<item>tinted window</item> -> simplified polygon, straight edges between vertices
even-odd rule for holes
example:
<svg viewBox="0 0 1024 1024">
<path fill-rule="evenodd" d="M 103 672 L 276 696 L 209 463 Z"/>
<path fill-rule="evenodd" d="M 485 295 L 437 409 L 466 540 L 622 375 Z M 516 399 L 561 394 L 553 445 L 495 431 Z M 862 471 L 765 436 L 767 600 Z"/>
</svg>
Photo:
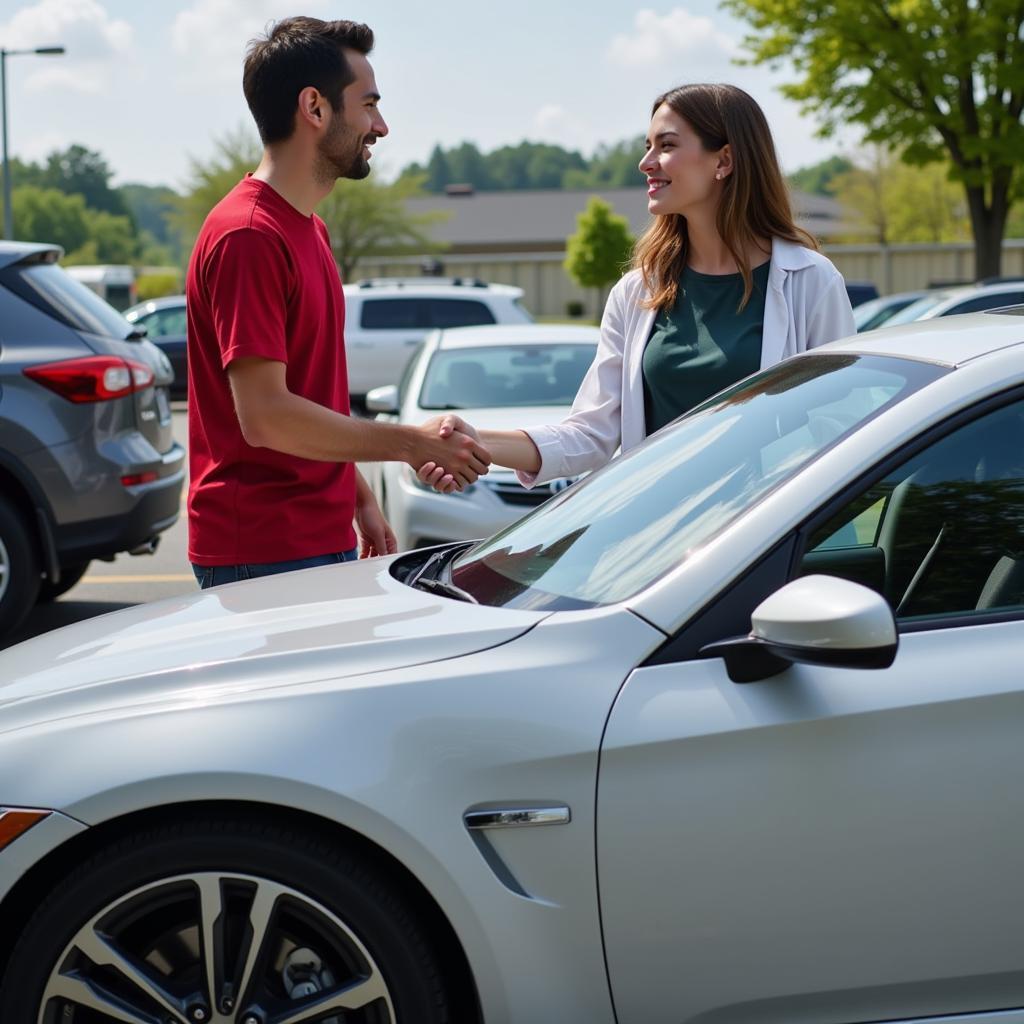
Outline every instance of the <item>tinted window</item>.
<svg viewBox="0 0 1024 1024">
<path fill-rule="evenodd" d="M 71 327 L 89 333 L 123 339 L 134 329 L 115 309 L 84 285 L 72 278 L 58 264 L 20 264 L 4 269 L 2 277 L 3 283 L 14 292 L 33 305 Z"/>
<path fill-rule="evenodd" d="M 420 305 L 420 300 L 413 298 L 400 298 L 396 299 L 364 299 L 361 312 L 360 326 L 367 329 L 421 329 L 428 326 L 424 320 L 425 312 Z"/>
<path fill-rule="evenodd" d="M 1024 301 L 1024 291 L 1020 292 L 1011 292 L 978 296 L 958 304 L 942 315 L 952 315 L 992 309 L 1004 306 L 1015 305 Z"/>
<path fill-rule="evenodd" d="M 419 404 L 426 409 L 444 409 L 547 405 L 570 406 L 595 355 L 596 345 L 562 344 L 553 343 L 452 349 L 435 352 L 425 375 Z"/>
<path fill-rule="evenodd" d="M 492 324 L 496 322 L 491 310 L 483 302 L 471 300 L 431 298 L 422 300 L 427 306 L 429 321 L 429 326 L 443 329 L 456 327 Z"/>
<path fill-rule="evenodd" d="M 810 537 L 800 573 L 821 572 L 855 580 L 876 590 L 887 599 L 900 619 L 986 613 L 996 609 L 1024 608 L 1024 402 L 1018 402 L 973 421 L 926 448 L 853 499 Z"/>
<path fill-rule="evenodd" d="M 186 311 L 184 306 L 173 308 L 163 309 L 137 318 L 135 322 L 147 327 L 148 338 L 162 337 L 181 336 L 186 335 Z"/>
<path fill-rule="evenodd" d="M 510 527 L 460 556 L 453 565 L 452 580 L 483 603 L 535 608 L 577 607 L 625 600 L 683 562 L 786 479 L 878 413 L 947 371 L 936 366 L 903 359 L 836 354 L 797 357 L 752 377 L 712 399 L 655 434 L 644 443 Z"/>
</svg>

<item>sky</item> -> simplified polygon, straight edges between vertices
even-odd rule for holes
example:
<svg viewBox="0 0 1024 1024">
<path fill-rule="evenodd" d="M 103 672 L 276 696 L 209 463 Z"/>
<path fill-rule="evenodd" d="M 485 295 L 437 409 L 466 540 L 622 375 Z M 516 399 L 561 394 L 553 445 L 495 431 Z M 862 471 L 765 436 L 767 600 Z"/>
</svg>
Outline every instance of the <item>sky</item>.
<svg viewBox="0 0 1024 1024">
<path fill-rule="evenodd" d="M 371 57 L 391 134 L 374 148 L 376 172 L 390 178 L 412 160 L 425 161 L 436 143 L 448 148 L 469 140 L 484 150 L 525 140 L 551 142 L 591 155 L 597 146 L 645 133 L 654 96 L 684 82 L 727 81 L 745 88 L 760 101 L 773 128 L 781 161 L 786 172 L 852 148 L 852 138 L 817 140 L 815 124 L 777 90 L 793 73 L 737 66 L 747 28 L 709 0 L 651 6 L 620 0 L 511 0 L 504 4 L 474 0 L 353 0 L 343 5 L 321 0 L 53 0 L 0 0 L 0 47 L 7 49 L 65 45 L 65 56 L 10 56 L 7 60 L 8 152 L 27 161 L 77 142 L 101 153 L 113 172 L 113 184 L 136 182 L 186 187 L 192 159 L 207 160 L 214 154 L 217 138 L 252 124 L 240 86 L 245 44 L 275 20 L 296 14 L 366 21 L 376 33 L 376 47 Z"/>
</svg>

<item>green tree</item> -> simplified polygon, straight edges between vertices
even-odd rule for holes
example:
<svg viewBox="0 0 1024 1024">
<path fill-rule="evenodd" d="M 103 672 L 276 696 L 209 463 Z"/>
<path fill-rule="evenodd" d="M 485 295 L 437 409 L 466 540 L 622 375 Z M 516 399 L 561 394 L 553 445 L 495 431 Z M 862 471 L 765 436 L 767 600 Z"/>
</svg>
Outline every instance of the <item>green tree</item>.
<svg viewBox="0 0 1024 1024">
<path fill-rule="evenodd" d="M 82 195 L 68 195 L 56 189 L 45 189 L 30 185 L 14 188 L 12 195 L 12 213 L 14 237 L 20 240 L 52 243 L 62 246 L 66 252 L 71 252 L 85 245 L 89 238 L 89 225 L 86 206 Z"/>
<path fill-rule="evenodd" d="M 183 262 L 183 250 L 180 227 L 176 217 L 182 198 L 172 189 L 166 186 L 154 186 L 130 183 L 120 187 L 119 191 L 138 229 L 141 250 L 160 251 L 160 259 L 142 258 L 145 263 L 155 265 L 177 264 Z"/>
<path fill-rule="evenodd" d="M 643 181 L 638 166 L 644 152 L 644 140 L 643 135 L 611 145 L 602 145 L 597 148 L 594 155 L 584 169 L 568 169 L 563 179 L 563 187 L 575 189 L 586 188 L 590 189 L 603 188 L 640 187 Z"/>
<path fill-rule="evenodd" d="M 577 216 L 577 230 L 567 241 L 567 253 L 564 265 L 567 272 L 581 287 L 597 289 L 597 310 L 600 317 L 607 288 L 620 277 L 629 258 L 634 241 L 625 218 L 614 213 L 613 208 L 598 197 L 591 197 L 585 210 Z"/>
<path fill-rule="evenodd" d="M 262 156 L 262 148 L 254 133 L 245 127 L 227 133 L 214 142 L 214 156 L 205 162 L 191 157 L 188 178 L 175 215 L 170 218 L 172 228 L 178 229 L 186 249 L 190 249 L 208 213 L 247 173 L 256 169 Z"/>
<path fill-rule="evenodd" d="M 794 188 L 807 193 L 831 196 L 835 194 L 834 180 L 838 177 L 854 169 L 854 164 L 849 158 L 836 155 L 815 164 L 796 169 L 788 178 L 790 185 Z"/>
<path fill-rule="evenodd" d="M 422 193 L 422 180 L 404 176 L 392 184 L 383 184 L 371 179 L 360 181 L 339 179 L 332 191 L 319 206 L 317 211 L 327 225 L 333 253 L 343 279 L 350 280 L 357 264 L 366 258 L 409 255 L 440 251 L 444 247 L 429 236 L 429 227 L 449 216 L 443 212 L 415 214 L 408 212 L 406 201 Z"/>
<path fill-rule="evenodd" d="M 1020 189 L 1020 154 L 1024 149 L 1024 10 L 1018 0 L 809 0 L 796 5 L 784 0 L 725 0 L 726 9 L 749 22 L 755 32 L 745 40 L 753 62 L 776 66 L 792 61 L 800 79 L 782 90 L 822 118 L 821 134 L 830 134 L 843 121 L 865 127 L 867 140 L 901 150 L 906 161 L 922 165 L 947 157 L 966 194 L 975 246 L 977 277 L 999 274 L 1007 215 Z"/>
<path fill-rule="evenodd" d="M 134 226 L 128 216 L 116 216 L 104 211 L 85 208 L 88 241 L 79 249 L 69 251 L 65 263 L 90 264 L 96 263 L 131 264 L 137 261 L 140 249 L 139 242 Z"/>
<path fill-rule="evenodd" d="M 950 180 L 948 164 L 931 164 L 925 167 L 913 167 L 901 161 L 897 155 L 877 147 L 871 157 L 834 178 L 832 184 L 836 198 L 861 228 L 846 237 L 844 241 L 870 241 L 882 244 L 917 242 L 937 243 L 968 240 L 970 231 L 962 188 Z"/>
<path fill-rule="evenodd" d="M 446 185 L 453 181 L 451 173 L 445 153 L 439 145 L 435 145 L 427 162 L 425 188 L 432 193 L 439 193 L 444 191 Z"/>
<path fill-rule="evenodd" d="M 73 144 L 66 149 L 52 152 L 47 158 L 43 176 L 43 186 L 57 189 L 67 194 L 81 194 L 87 207 L 117 215 L 126 215 L 128 211 L 123 198 L 118 191 L 110 186 L 111 171 L 102 155 L 79 144 Z"/>
</svg>

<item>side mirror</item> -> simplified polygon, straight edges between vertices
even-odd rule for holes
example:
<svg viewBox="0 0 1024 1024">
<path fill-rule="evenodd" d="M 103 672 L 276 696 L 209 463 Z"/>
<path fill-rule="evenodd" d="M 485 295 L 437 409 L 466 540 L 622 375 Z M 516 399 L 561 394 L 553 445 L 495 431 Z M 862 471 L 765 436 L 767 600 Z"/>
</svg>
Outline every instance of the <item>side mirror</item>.
<svg viewBox="0 0 1024 1024">
<path fill-rule="evenodd" d="M 898 635 L 892 610 L 884 598 L 871 589 L 841 578 L 821 575 L 810 575 L 790 582 L 762 602 L 752 613 L 752 630 L 749 635 L 709 644 L 700 650 L 701 657 L 723 657 L 731 680 L 738 683 L 754 682 L 776 675 L 794 663 L 868 669 L 888 668 L 893 662 L 898 648 Z"/>
<path fill-rule="evenodd" d="M 399 397 L 397 385 L 387 385 L 370 390 L 366 396 L 366 406 L 368 411 L 379 413 L 397 413 L 399 409 Z"/>
</svg>

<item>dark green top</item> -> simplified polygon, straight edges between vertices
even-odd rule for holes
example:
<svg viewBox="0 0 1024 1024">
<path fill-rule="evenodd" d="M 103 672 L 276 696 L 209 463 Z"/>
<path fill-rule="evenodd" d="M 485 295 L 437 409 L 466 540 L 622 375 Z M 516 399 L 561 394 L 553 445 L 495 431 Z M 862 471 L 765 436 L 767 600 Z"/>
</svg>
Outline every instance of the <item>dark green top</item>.
<svg viewBox="0 0 1024 1024">
<path fill-rule="evenodd" d="M 737 312 L 743 293 L 742 274 L 708 275 L 685 268 L 675 304 L 671 309 L 659 311 L 644 352 L 642 367 L 647 435 L 652 433 L 712 395 L 760 368 L 764 307 L 770 267 L 770 260 L 753 270 L 753 291 L 744 310 Z"/>
</svg>

